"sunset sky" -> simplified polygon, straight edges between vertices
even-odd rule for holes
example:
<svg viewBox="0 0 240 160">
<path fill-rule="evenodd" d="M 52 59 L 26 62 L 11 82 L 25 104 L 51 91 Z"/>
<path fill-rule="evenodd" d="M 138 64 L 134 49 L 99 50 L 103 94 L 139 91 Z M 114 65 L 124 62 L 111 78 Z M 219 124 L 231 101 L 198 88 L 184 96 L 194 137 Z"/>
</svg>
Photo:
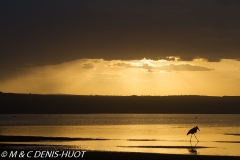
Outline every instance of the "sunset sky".
<svg viewBox="0 0 240 160">
<path fill-rule="evenodd" d="M 0 33 L 0 92 L 53 94 L 108 95 L 208 95 L 212 96 L 235 95 L 240 95 L 240 0 L 203 0 L 199 1 L 187 0 L 82 0 L 75 1 L 69 0 L 45 0 L 37 1 L 27 0 L 23 1 L 1 0 L 0 5 Z"/>
</svg>

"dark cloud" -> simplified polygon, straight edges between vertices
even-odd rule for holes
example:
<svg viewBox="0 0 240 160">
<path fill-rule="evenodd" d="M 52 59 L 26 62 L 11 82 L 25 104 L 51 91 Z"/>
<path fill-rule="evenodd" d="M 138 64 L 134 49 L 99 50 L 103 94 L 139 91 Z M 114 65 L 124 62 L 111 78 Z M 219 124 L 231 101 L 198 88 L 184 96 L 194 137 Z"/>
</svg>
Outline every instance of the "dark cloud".
<svg viewBox="0 0 240 160">
<path fill-rule="evenodd" d="M 94 68 L 94 65 L 91 63 L 86 63 L 88 64 L 83 64 L 83 68 L 86 69 L 90 69 Z"/>
<path fill-rule="evenodd" d="M 200 66 L 193 65 L 187 64 L 177 64 L 179 65 L 171 64 L 163 66 L 150 65 L 148 64 L 136 65 L 124 62 L 122 62 L 114 64 L 114 66 L 130 68 L 138 68 L 147 70 L 148 72 L 161 71 L 159 70 L 164 71 L 169 71 L 167 72 L 176 71 L 210 71 L 215 69 L 212 69 Z"/>
<path fill-rule="evenodd" d="M 210 71 L 215 69 L 212 69 L 200 66 L 195 66 L 188 64 L 182 64 L 178 65 L 170 64 L 171 65 L 167 65 L 165 66 L 159 67 L 160 70 L 169 71 Z"/>
<path fill-rule="evenodd" d="M 121 62 L 114 64 L 114 66 L 121 67 L 132 68 L 134 66 L 132 65 L 124 62 Z"/>
<path fill-rule="evenodd" d="M 233 5 L 240 5 L 240 1 L 238 0 L 218 0 L 217 2 L 218 4 L 223 6 L 226 7 Z"/>
<path fill-rule="evenodd" d="M 144 58 L 151 59 L 162 59 L 171 56 L 180 57 L 181 60 L 191 60 L 195 58 L 204 58 L 210 61 L 219 61 L 224 58 L 231 59 L 240 59 L 240 31 L 239 33 L 240 23 L 239 19 L 240 11 L 239 0 L 203 0 L 199 1 L 185 0 L 128 0 L 110 1 L 104 0 L 70 1 L 60 0 L 34 1 L 30 0 L 20 1 L 2 0 L 0 6 L 1 23 L 0 28 L 1 35 L 0 40 L 0 71 L 5 74 L 16 68 L 28 66 L 35 66 L 60 63 L 83 58 L 103 59 L 110 60 L 116 59 L 127 60 L 140 59 Z"/>
</svg>

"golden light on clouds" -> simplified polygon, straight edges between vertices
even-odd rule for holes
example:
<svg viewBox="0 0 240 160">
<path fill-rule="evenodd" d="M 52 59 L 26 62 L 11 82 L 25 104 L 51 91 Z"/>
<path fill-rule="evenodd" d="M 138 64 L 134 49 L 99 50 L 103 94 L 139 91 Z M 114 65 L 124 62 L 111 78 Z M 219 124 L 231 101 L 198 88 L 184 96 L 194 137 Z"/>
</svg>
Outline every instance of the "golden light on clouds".
<svg viewBox="0 0 240 160">
<path fill-rule="evenodd" d="M 93 95 L 168 95 L 187 95 L 191 94 L 198 95 L 214 95 L 218 96 L 227 95 L 240 95 L 240 61 L 230 60 L 223 60 L 219 62 L 208 62 L 203 59 L 196 59 L 193 61 L 181 61 L 176 57 L 169 57 L 172 61 L 162 60 L 157 61 L 148 59 L 126 61 L 120 60 L 115 60 L 109 61 L 101 59 L 82 59 L 70 62 L 54 65 L 30 68 L 20 69 L 17 75 L 1 81 L 0 91 L 5 92 L 30 93 L 53 94 L 57 93 L 68 94 Z"/>
</svg>

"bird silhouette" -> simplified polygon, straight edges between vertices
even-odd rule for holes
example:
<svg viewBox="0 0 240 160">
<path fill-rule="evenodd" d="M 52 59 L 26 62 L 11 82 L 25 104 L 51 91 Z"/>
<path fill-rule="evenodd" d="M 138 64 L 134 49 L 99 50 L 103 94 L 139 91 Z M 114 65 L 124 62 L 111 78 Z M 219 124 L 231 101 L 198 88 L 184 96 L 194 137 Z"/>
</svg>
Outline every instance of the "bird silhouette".
<svg viewBox="0 0 240 160">
<path fill-rule="evenodd" d="M 195 132 L 196 134 L 198 129 L 200 132 L 200 128 L 199 130 L 198 126 L 197 126 L 193 128 L 188 131 L 187 135 L 190 134 L 191 134 L 190 141 L 191 142 L 192 135 L 194 135 L 197 140 L 198 141 L 199 141 L 195 135 Z"/>
</svg>

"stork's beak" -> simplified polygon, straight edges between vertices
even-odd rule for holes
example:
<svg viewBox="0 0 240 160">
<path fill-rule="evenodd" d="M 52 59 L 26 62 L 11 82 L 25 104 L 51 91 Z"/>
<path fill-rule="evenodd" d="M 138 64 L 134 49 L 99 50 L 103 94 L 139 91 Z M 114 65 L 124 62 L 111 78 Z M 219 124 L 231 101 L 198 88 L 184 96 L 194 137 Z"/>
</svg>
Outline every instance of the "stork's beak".
<svg viewBox="0 0 240 160">
<path fill-rule="evenodd" d="M 199 130 L 198 126 L 195 127 L 200 131 L 200 128 Z"/>
</svg>

